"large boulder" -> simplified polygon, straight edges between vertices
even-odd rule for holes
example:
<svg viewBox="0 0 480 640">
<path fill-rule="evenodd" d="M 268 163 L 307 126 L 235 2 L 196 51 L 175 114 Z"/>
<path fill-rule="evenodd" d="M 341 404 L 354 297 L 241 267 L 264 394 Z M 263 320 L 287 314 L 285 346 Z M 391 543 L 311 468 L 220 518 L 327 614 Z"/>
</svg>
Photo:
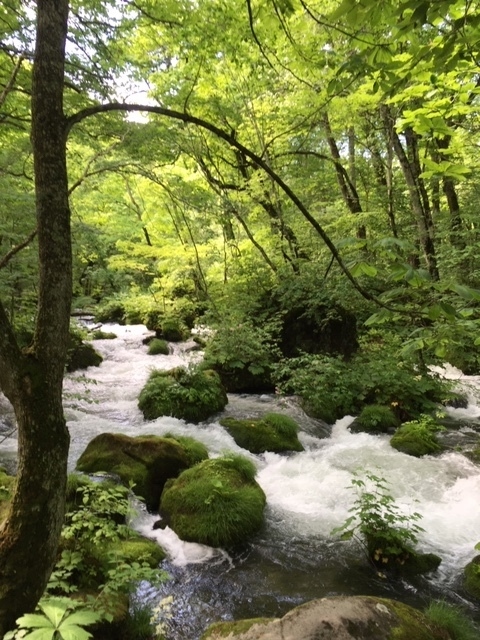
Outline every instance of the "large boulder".
<svg viewBox="0 0 480 640">
<path fill-rule="evenodd" d="M 392 437 L 390 441 L 391 446 L 401 452 L 416 457 L 420 457 L 424 455 L 439 453 L 443 448 L 438 441 L 435 433 L 443 428 L 432 419 L 426 416 L 421 416 L 418 420 L 404 423 L 395 433 Z"/>
<path fill-rule="evenodd" d="M 88 445 L 77 462 L 77 469 L 85 473 L 105 472 L 118 475 L 124 483 L 128 485 L 133 483 L 133 491 L 138 495 L 144 498 L 148 509 L 154 510 L 158 508 L 161 493 L 167 480 L 177 476 L 192 464 L 209 455 L 204 448 L 204 454 L 192 457 L 187 447 L 172 437 L 147 436 L 131 437 L 122 434 L 104 433 L 95 437 Z"/>
<path fill-rule="evenodd" d="M 181 367 L 167 371 L 153 370 L 140 394 L 138 405 L 146 420 L 152 420 L 164 415 L 168 415 L 194 423 L 198 423 L 223 410 L 227 403 L 228 399 L 219 377 L 214 371 L 197 368 L 188 369 Z"/>
<path fill-rule="evenodd" d="M 280 619 L 214 623 L 203 635 L 201 640 L 368 640 L 444 640 L 451 640 L 449 633 L 431 622 L 423 613 L 409 606 L 392 600 L 365 596 L 348 597 L 338 596 L 311 601 L 292 610 Z"/>
<path fill-rule="evenodd" d="M 182 540 L 218 547 L 228 548 L 244 543 L 263 526 L 263 514 L 266 501 L 264 492 L 255 480 L 255 467 L 251 461 L 239 455 L 228 455 L 221 458 L 207 460 L 185 471 L 177 478 L 168 482 L 161 496 L 160 510 L 171 527 Z"/>
<path fill-rule="evenodd" d="M 225 427 L 233 437 L 237 445 L 254 453 L 262 453 L 268 451 L 277 453 L 287 451 L 303 451 L 303 447 L 298 438 L 297 434 L 299 427 L 293 419 L 284 415 L 269 412 L 259 419 L 238 419 L 227 417 L 220 420 L 220 424 Z"/>
</svg>

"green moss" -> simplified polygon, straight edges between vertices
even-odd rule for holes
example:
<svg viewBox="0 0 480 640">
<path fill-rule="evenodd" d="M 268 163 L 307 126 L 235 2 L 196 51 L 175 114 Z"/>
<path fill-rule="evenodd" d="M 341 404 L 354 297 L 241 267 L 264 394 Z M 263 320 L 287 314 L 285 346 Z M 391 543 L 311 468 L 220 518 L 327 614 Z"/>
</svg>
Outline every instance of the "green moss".
<svg viewBox="0 0 480 640">
<path fill-rule="evenodd" d="M 478 640 L 479 636 L 479 631 L 471 620 L 460 607 L 448 604 L 441 601 L 436 601 L 431 603 L 424 613 L 430 620 L 439 626 L 447 630 L 452 640 Z"/>
<path fill-rule="evenodd" d="M 10 503 L 13 494 L 13 490 L 15 482 L 15 477 L 8 475 L 4 469 L 0 467 L 0 524 L 6 516 Z"/>
<path fill-rule="evenodd" d="M 208 450 L 203 443 L 200 442 L 189 436 L 173 435 L 169 433 L 163 437 L 169 438 L 177 442 L 182 446 L 187 458 L 189 467 L 201 462 L 209 457 Z"/>
<path fill-rule="evenodd" d="M 197 542 L 216 547 L 230 547 L 244 542 L 261 528 L 263 521 L 263 512 L 266 500 L 264 492 L 252 477 L 252 463 L 248 460 L 244 463 L 240 456 L 228 456 L 211 460 L 207 460 L 184 472 L 176 479 L 167 484 L 161 498 L 161 511 L 167 514 L 171 527 L 183 540 Z"/>
<path fill-rule="evenodd" d="M 91 335 L 92 339 L 95 340 L 108 340 L 115 339 L 118 337 L 115 333 L 111 332 L 105 332 L 101 330 L 95 330 Z"/>
<path fill-rule="evenodd" d="M 190 334 L 189 330 L 179 317 L 173 316 L 169 316 L 162 319 L 159 334 L 162 337 L 166 340 L 172 342 L 179 342 L 187 339 Z"/>
<path fill-rule="evenodd" d="M 422 416 L 419 420 L 405 423 L 399 428 L 390 441 L 391 446 L 402 452 L 416 457 L 420 457 L 424 455 L 436 453 L 442 450 L 442 446 L 438 442 L 435 432 L 441 429 L 441 426 L 437 424 L 434 420 L 426 416 Z"/>
<path fill-rule="evenodd" d="M 124 540 L 117 540 L 99 545 L 92 545 L 89 550 L 90 552 L 91 562 L 95 562 L 100 569 L 103 575 L 107 574 L 108 570 L 120 563 L 126 563 L 130 564 L 136 562 L 140 563 L 145 562 L 152 568 L 157 568 L 161 562 L 165 559 L 166 555 L 162 548 L 154 541 L 132 534 L 131 538 Z"/>
<path fill-rule="evenodd" d="M 448 637 L 443 629 L 430 620 L 420 611 L 400 602 L 388 599 L 379 598 L 375 598 L 375 600 L 385 605 L 390 611 L 396 615 L 399 620 L 398 625 L 392 627 L 388 640 L 447 640 Z"/>
<path fill-rule="evenodd" d="M 189 422 L 198 423 L 223 410 L 228 400 L 217 373 L 197 367 L 192 369 L 179 368 L 168 371 L 153 371 L 140 394 L 138 406 L 148 421 L 164 415 L 168 415 L 185 420 Z"/>
<path fill-rule="evenodd" d="M 223 622 L 217 622 L 210 625 L 202 635 L 200 640 L 215 640 L 218 638 L 227 637 L 231 635 L 235 636 L 246 632 L 254 625 L 264 625 L 274 620 L 274 618 L 263 618 L 259 617 L 259 618 L 246 619 L 237 621 Z"/>
<path fill-rule="evenodd" d="M 467 592 L 476 599 L 480 600 L 480 555 L 476 555 L 470 563 L 468 563 L 464 569 L 464 587 Z"/>
<path fill-rule="evenodd" d="M 262 453 L 266 451 L 278 452 L 287 451 L 303 451 L 303 447 L 297 437 L 298 424 L 290 417 L 279 414 L 271 413 L 260 419 L 246 419 L 240 420 L 232 418 L 222 418 L 219 423 L 226 428 L 239 446 L 254 453 Z"/>
<path fill-rule="evenodd" d="M 399 421 L 391 407 L 383 405 L 377 405 L 375 404 L 364 407 L 355 421 L 349 428 L 353 431 L 362 431 L 372 433 L 382 433 L 387 432 L 392 429 L 396 429 L 399 425 Z"/>
<path fill-rule="evenodd" d="M 188 467 L 188 458 L 181 444 L 169 438 L 163 438 L 156 436 L 143 436 L 132 438 L 122 434 L 103 433 L 93 439 L 82 454 L 77 463 L 77 469 L 86 473 L 102 471 L 118 475 L 124 483 L 128 485 L 134 482 L 133 491 L 144 498 L 148 508 L 157 510 L 160 496 L 167 479 L 177 476 L 184 469 Z"/>
<path fill-rule="evenodd" d="M 103 362 L 103 357 L 97 352 L 95 350 L 91 344 L 79 342 L 70 342 L 70 346 L 68 352 L 66 368 L 69 372 L 85 369 L 91 366 L 98 366 Z"/>
<path fill-rule="evenodd" d="M 148 354 L 151 355 L 158 355 L 156 354 L 169 355 L 169 348 L 167 343 L 164 339 L 155 338 L 148 344 Z"/>
</svg>

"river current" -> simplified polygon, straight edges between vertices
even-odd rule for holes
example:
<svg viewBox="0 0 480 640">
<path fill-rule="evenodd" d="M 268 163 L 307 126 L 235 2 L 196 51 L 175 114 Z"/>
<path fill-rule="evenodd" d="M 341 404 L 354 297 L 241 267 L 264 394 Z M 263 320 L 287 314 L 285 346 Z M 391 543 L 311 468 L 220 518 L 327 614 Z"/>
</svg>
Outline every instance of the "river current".
<svg viewBox="0 0 480 640">
<path fill-rule="evenodd" d="M 140 508 L 133 524 L 144 535 L 156 539 L 169 555 L 163 566 L 172 577 L 159 588 L 141 584 L 137 596 L 154 607 L 169 640 L 196 640 L 213 620 L 279 615 L 308 600 L 329 595 L 384 595 L 422 608 L 434 597 L 462 604 L 476 620 L 480 614 L 461 588 L 461 569 L 478 553 L 474 547 L 480 540 L 480 469 L 456 450 L 419 459 L 399 453 L 389 446 L 389 437 L 350 433 L 348 426 L 354 417 L 346 416 L 331 427 L 305 416 L 293 401 L 272 396 L 230 396 L 224 414 L 251 418 L 268 411 L 283 412 L 295 418 L 301 426 L 300 439 L 306 451 L 287 455 L 268 453 L 256 456 L 238 447 L 216 418 L 196 426 L 167 416 L 146 423 L 137 406 L 137 397 L 152 368 L 167 369 L 186 364 L 200 355 L 188 351 L 188 345 L 172 345 L 170 355 L 149 356 L 142 340 L 148 333 L 144 326 L 104 325 L 103 330 L 115 332 L 117 339 L 94 341 L 95 348 L 105 357 L 102 365 L 68 375 L 65 381 L 65 409 L 71 437 L 70 470 L 90 440 L 101 432 L 119 432 L 131 435 L 172 433 L 191 436 L 206 444 L 212 457 L 231 450 L 247 456 L 257 465 L 257 480 L 267 495 L 266 526 L 254 540 L 232 556 L 221 550 L 183 542 L 169 529 L 152 529 L 158 517 Z M 330 532 L 345 521 L 356 497 L 351 480 L 368 471 L 385 478 L 402 514 L 417 512 L 422 515 L 418 549 L 442 556 L 442 564 L 435 574 L 412 581 L 388 581 L 375 574 L 354 542 L 339 542 Z M 479 378 L 467 378 L 450 366 L 444 373 L 458 379 L 471 396 L 468 409 L 447 409 L 460 428 L 456 430 L 457 442 L 477 440 L 480 427 Z M 16 454 L 16 437 L 0 439 L 0 464 L 10 465 Z M 0 402 L 0 420 L 7 423 L 10 419 L 4 400 Z"/>
</svg>

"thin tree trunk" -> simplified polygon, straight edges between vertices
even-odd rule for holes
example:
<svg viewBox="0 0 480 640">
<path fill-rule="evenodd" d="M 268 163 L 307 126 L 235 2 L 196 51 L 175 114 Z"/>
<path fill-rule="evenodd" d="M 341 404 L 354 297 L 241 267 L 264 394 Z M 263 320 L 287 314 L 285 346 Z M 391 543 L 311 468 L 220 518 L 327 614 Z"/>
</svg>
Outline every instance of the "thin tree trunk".
<svg viewBox="0 0 480 640">
<path fill-rule="evenodd" d="M 0 636 L 13 627 L 16 618 L 35 607 L 44 590 L 56 558 L 57 547 L 63 523 L 69 439 L 62 408 L 62 385 L 69 327 L 72 280 L 69 207 L 66 162 L 66 130 L 63 109 L 64 57 L 68 10 L 68 0 L 37 0 L 37 36 L 33 75 L 32 102 L 32 140 L 34 159 L 39 255 L 39 300 L 33 346 L 27 353 L 20 353 L 3 307 L 0 305 L 0 387 L 14 407 L 18 426 L 18 471 L 15 490 L 9 512 L 0 532 Z"/>
</svg>

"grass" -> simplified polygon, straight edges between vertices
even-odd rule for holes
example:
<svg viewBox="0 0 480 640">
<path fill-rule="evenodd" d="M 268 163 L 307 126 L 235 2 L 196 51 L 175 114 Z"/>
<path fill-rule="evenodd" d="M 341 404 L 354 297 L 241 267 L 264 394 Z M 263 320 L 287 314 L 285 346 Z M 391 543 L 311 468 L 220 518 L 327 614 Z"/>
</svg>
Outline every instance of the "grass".
<svg viewBox="0 0 480 640">
<path fill-rule="evenodd" d="M 480 636 L 480 632 L 472 621 L 460 607 L 448 604 L 443 601 L 433 601 L 425 611 L 425 615 L 434 623 L 446 629 L 449 633 L 452 640 L 477 640 Z"/>
</svg>

